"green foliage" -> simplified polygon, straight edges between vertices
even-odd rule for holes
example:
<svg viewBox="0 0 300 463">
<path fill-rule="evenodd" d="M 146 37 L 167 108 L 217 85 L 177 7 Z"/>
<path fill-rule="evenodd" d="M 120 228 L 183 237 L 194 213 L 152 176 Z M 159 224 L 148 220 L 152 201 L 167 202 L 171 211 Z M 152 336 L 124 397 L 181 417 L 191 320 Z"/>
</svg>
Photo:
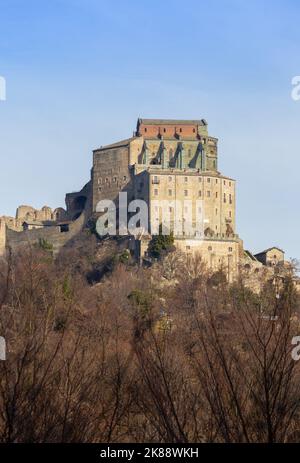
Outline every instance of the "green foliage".
<svg viewBox="0 0 300 463">
<path fill-rule="evenodd" d="M 161 257 L 163 253 L 169 252 L 173 249 L 174 243 L 174 238 L 173 233 L 171 233 L 167 235 L 163 235 L 162 232 L 162 226 L 160 226 L 159 235 L 154 235 L 152 239 L 149 244 L 149 252 L 150 256 L 155 258 L 159 258 Z"/>
<path fill-rule="evenodd" d="M 87 225 L 87 229 L 90 234 L 95 235 L 98 239 L 99 237 L 99 236 L 96 229 L 97 218 L 95 217 L 91 217 L 88 221 L 86 227 Z"/>
<path fill-rule="evenodd" d="M 45 239 L 44 238 L 40 238 L 39 241 L 39 247 L 45 251 L 49 252 L 53 252 L 53 244 L 52 244 Z"/>
<path fill-rule="evenodd" d="M 150 312 L 151 306 L 151 298 L 150 294 L 143 291 L 136 289 L 138 290 L 134 290 L 128 295 L 128 299 L 134 308 L 142 318 L 146 317 Z"/>
<path fill-rule="evenodd" d="M 71 282 L 69 276 L 65 276 L 65 277 L 62 284 L 62 291 L 65 299 L 69 299 L 72 297 L 73 291 L 71 284 Z"/>
<path fill-rule="evenodd" d="M 261 299 L 258 294 L 254 293 L 251 289 L 238 282 L 236 282 L 231 285 L 229 289 L 230 295 L 232 299 L 235 303 L 235 305 L 238 309 L 239 307 L 243 308 L 245 304 L 252 305 L 252 307 L 258 309 L 256 310 L 260 310 L 260 299 Z"/>
<path fill-rule="evenodd" d="M 130 260 L 131 254 L 130 256 L 130 251 L 127 249 L 125 249 L 119 256 L 119 262 L 123 263 L 124 264 L 128 264 Z"/>
</svg>

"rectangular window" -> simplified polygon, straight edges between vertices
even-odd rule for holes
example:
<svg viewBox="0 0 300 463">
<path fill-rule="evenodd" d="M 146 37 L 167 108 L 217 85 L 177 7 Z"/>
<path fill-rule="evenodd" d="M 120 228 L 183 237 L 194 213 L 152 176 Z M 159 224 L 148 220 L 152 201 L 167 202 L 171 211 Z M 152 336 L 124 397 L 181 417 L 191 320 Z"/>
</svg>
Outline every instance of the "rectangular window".
<svg viewBox="0 0 300 463">
<path fill-rule="evenodd" d="M 210 193 L 212 192 L 208 191 L 207 192 L 207 197 L 210 197 L 212 195 Z"/>
<path fill-rule="evenodd" d="M 184 180 L 186 184 L 188 181 L 188 177 L 185 177 Z"/>
<path fill-rule="evenodd" d="M 218 197 L 218 193 L 217 191 L 215 195 L 216 197 L 217 199 Z"/>
<path fill-rule="evenodd" d="M 207 178 L 207 182 L 210 183 L 211 179 L 209 178 Z"/>
<path fill-rule="evenodd" d="M 154 195 L 157 196 L 158 194 L 158 190 L 156 188 L 154 191 Z"/>
<path fill-rule="evenodd" d="M 198 193 L 199 198 L 200 197 L 202 196 L 202 192 L 200 190 Z"/>
<path fill-rule="evenodd" d="M 224 192 L 224 197 L 223 200 L 225 204 L 226 202 L 226 194 Z"/>
<path fill-rule="evenodd" d="M 184 196 L 187 197 L 188 195 L 188 191 L 186 190 L 184 190 Z"/>
<path fill-rule="evenodd" d="M 170 188 L 168 191 L 168 195 L 171 196 L 172 196 L 172 191 Z"/>
<path fill-rule="evenodd" d="M 232 204 L 232 196 L 230 193 L 229 198 L 229 203 Z"/>
</svg>

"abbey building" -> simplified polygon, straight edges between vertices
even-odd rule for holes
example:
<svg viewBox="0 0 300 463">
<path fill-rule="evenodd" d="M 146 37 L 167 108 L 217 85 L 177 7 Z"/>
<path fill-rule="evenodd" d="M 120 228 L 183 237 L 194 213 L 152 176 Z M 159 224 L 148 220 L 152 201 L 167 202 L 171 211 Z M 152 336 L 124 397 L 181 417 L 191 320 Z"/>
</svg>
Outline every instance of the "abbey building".
<svg viewBox="0 0 300 463">
<path fill-rule="evenodd" d="M 199 252 L 210 268 L 215 269 L 222 268 L 227 274 L 229 280 L 233 280 L 237 274 L 241 263 L 263 266 L 262 260 L 243 250 L 243 244 L 236 231 L 236 201 L 235 180 L 222 174 L 218 168 L 218 139 L 208 133 L 208 123 L 204 120 L 179 120 L 139 119 L 132 137 L 94 150 L 90 181 L 79 192 L 66 194 L 66 209 L 59 208 L 55 210 L 45 207 L 40 212 L 28 206 L 22 206 L 18 209 L 16 218 L 2 217 L 0 224 L 0 250 L 3 254 L 9 246 L 14 248 L 29 241 L 45 238 L 53 244 L 57 251 L 85 227 L 91 218 L 97 216 L 97 206 L 99 201 L 108 199 L 115 202 L 118 209 L 119 192 L 126 192 L 129 200 L 142 199 L 147 203 L 149 214 L 149 229 L 146 234 L 135 235 L 134 249 L 140 260 L 147 258 L 148 246 L 153 231 L 161 221 L 161 214 L 167 210 L 172 226 L 178 204 L 190 204 L 192 208 L 190 216 L 191 225 L 195 223 L 197 213 L 201 213 L 203 220 L 203 229 L 192 234 L 186 234 L 183 227 L 181 233 L 174 233 L 174 245 L 184 253 Z M 159 204 L 164 204 L 165 211 L 159 210 Z M 283 260 L 283 254 L 277 252 L 279 260 Z"/>
</svg>

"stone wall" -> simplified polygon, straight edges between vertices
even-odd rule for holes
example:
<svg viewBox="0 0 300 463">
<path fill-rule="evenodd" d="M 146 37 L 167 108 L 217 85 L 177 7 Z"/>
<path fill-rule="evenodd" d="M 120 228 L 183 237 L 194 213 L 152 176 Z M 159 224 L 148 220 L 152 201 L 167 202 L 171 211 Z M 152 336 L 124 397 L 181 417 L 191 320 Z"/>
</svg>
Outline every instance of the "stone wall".
<svg viewBox="0 0 300 463">
<path fill-rule="evenodd" d="M 105 199 L 116 201 L 120 191 L 127 191 L 130 200 L 132 196 L 133 187 L 130 169 L 129 166 L 129 144 L 112 148 L 101 149 L 94 151 L 92 178 L 93 190 L 93 202 L 92 209 L 95 213 L 97 205 L 100 200 Z"/>
<path fill-rule="evenodd" d="M 41 238 L 53 245 L 54 254 L 56 255 L 62 247 L 68 243 L 83 229 L 88 217 L 84 211 L 77 220 L 69 224 L 69 232 L 61 232 L 61 228 L 58 226 L 53 226 L 40 229 L 29 230 L 20 232 L 15 231 L 8 228 L 3 221 L 0 221 L 0 256 L 2 251 L 2 257 L 8 249 L 9 249 L 15 252 L 25 246 L 30 246 L 38 243 Z"/>
</svg>

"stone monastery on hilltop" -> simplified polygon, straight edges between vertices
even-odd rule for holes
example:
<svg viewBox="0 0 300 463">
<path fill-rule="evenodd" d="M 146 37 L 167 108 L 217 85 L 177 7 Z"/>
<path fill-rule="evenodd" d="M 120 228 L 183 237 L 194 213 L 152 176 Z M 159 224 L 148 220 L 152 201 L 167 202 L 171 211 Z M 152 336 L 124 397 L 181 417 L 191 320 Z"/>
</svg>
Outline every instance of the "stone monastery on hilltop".
<svg viewBox="0 0 300 463">
<path fill-rule="evenodd" d="M 174 236 L 174 243 L 177 248 L 186 253 L 200 252 L 203 258 L 212 269 L 222 268 L 226 270 L 229 281 L 233 280 L 241 267 L 254 269 L 258 273 L 264 266 L 272 266 L 284 263 L 284 252 L 275 246 L 254 256 L 250 252 L 243 249 L 243 243 L 236 232 L 236 203 L 235 180 L 220 173 L 218 169 L 218 139 L 208 134 L 208 123 L 204 120 L 177 120 L 139 119 L 133 137 L 110 145 L 101 147 L 93 151 L 93 163 L 90 180 L 80 192 L 66 194 L 66 209 L 58 208 L 53 210 L 46 206 L 39 210 L 26 206 L 19 206 L 15 217 L 0 217 L 0 255 L 5 256 L 8 248 L 14 250 L 23 245 L 44 239 L 51 243 L 56 253 L 86 227 L 88 220 L 97 215 L 96 210 L 98 202 L 104 199 L 114 200 L 118 209 L 118 196 L 120 192 L 127 192 L 128 202 L 138 198 L 147 202 L 149 213 L 149 233 L 138 235 L 129 239 L 131 247 L 141 261 L 146 257 L 152 229 L 159 218 L 157 214 L 157 200 L 169 205 L 169 212 L 172 216 L 177 201 L 190 200 L 195 207 L 191 220 L 195 221 L 195 208 L 200 200 L 204 219 L 203 236 L 186 236 L 183 232 Z"/>
</svg>

